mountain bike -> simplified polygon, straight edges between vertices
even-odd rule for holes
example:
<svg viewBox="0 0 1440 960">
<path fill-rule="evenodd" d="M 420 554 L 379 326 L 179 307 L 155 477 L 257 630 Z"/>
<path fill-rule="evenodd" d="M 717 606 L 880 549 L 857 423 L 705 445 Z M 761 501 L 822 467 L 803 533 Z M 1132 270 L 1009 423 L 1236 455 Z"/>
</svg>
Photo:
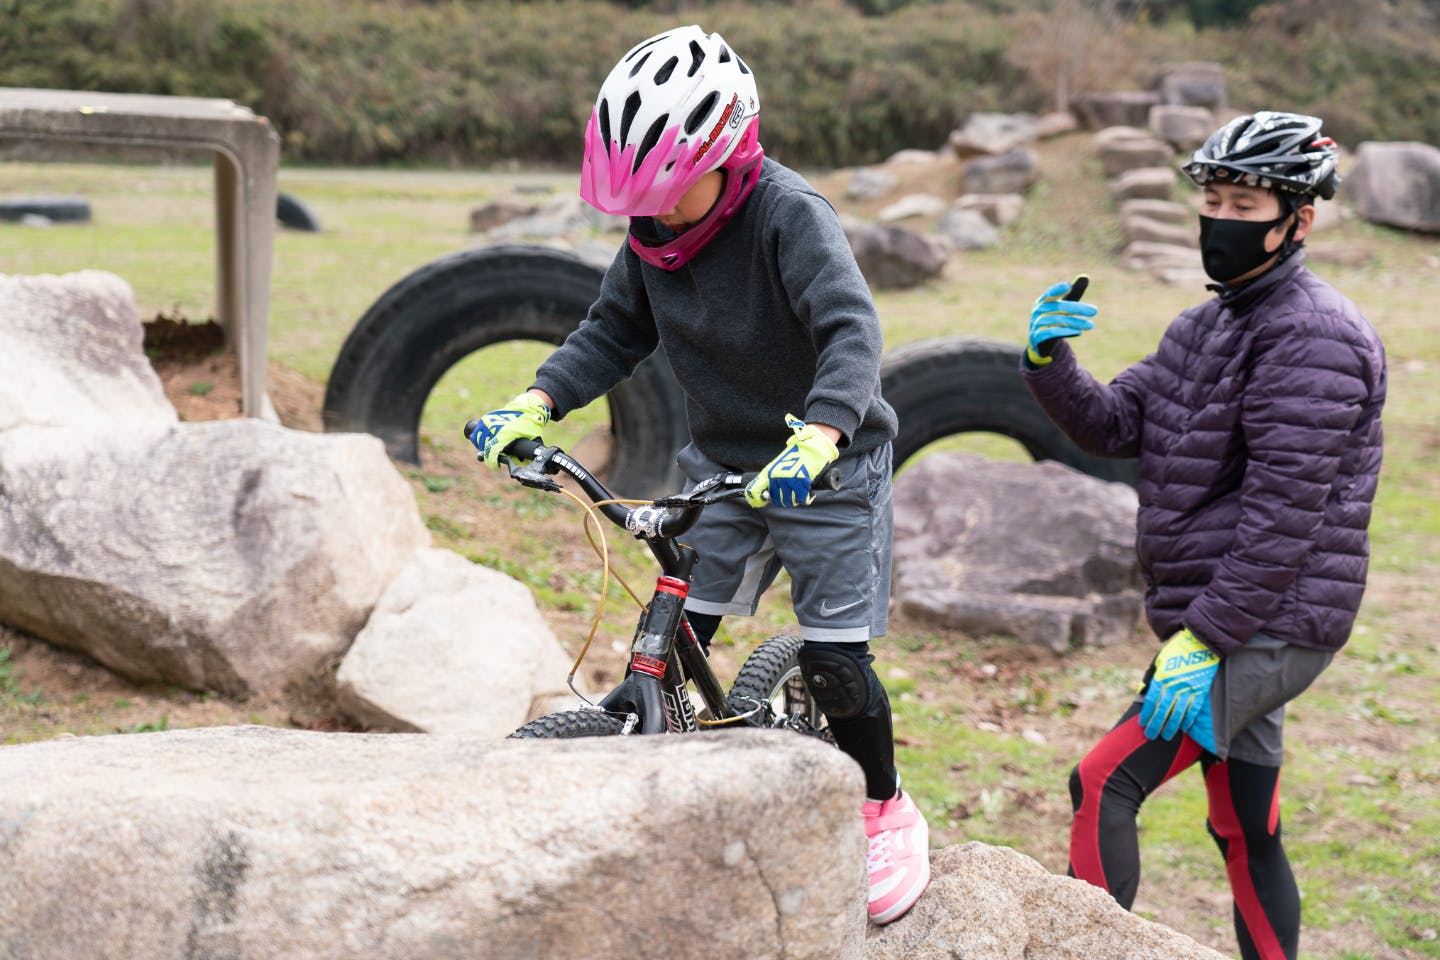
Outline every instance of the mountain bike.
<svg viewBox="0 0 1440 960">
<path fill-rule="evenodd" d="M 755 474 L 720 473 L 697 484 L 688 492 L 645 501 L 623 501 L 615 497 L 587 467 L 558 447 L 519 439 L 508 446 L 501 459 L 513 480 L 529 488 L 550 492 L 565 490 L 554 477 L 563 474 L 574 480 L 593 505 L 586 507 L 643 541 L 661 568 L 652 598 L 642 606 L 631 643 L 629 663 L 619 684 L 591 707 L 546 715 L 523 725 L 510 736 L 522 739 L 693 732 L 730 726 L 789 729 L 833 742 L 824 717 L 805 686 L 798 659 L 803 639 L 792 635 L 774 636 L 762 642 L 744 662 L 728 692 L 724 691 L 683 609 L 699 553 L 677 539 L 693 526 L 706 506 L 741 497 Z M 833 469 L 822 476 L 816 487 L 838 488 L 839 476 Z M 697 712 L 691 687 L 704 707 Z M 466 426 L 466 437 L 474 432 L 474 420 Z"/>
</svg>

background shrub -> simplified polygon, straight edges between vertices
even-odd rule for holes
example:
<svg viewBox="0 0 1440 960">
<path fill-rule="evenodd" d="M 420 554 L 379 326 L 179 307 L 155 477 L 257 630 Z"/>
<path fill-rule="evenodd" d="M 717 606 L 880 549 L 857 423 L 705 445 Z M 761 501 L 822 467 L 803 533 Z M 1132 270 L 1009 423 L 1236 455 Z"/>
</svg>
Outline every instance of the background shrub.
<svg viewBox="0 0 1440 960">
<path fill-rule="evenodd" d="M 1278 0 L 1267 2 L 1072 0 L 811 0 L 792 3 L 666 0 L 509 2 L 468 0 L 0 0 L 0 84 L 232 98 L 268 117 L 283 136 L 286 161 L 358 164 L 393 162 L 476 165 L 504 161 L 573 164 L 596 88 L 614 62 L 633 42 L 678 23 L 696 22 L 724 34 L 754 68 L 760 83 L 766 151 L 790 163 L 817 168 L 874 162 L 903 147 L 937 147 L 971 112 L 1051 110 L 1082 90 L 1146 89 L 1166 62 L 1215 59 L 1226 66 L 1232 101 L 1239 108 L 1277 107 L 1319 113 L 1342 144 L 1368 139 L 1440 140 L 1440 19 L 1434 0 Z"/>
</svg>

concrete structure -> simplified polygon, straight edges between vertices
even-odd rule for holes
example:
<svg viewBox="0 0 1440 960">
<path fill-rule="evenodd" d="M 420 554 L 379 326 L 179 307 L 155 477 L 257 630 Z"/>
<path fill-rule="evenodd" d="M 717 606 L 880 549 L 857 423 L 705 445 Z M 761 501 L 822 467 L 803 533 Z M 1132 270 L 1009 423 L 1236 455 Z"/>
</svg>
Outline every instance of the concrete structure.
<svg viewBox="0 0 1440 960">
<path fill-rule="evenodd" d="M 217 293 L 216 314 L 238 356 L 242 388 L 242 413 L 276 419 L 265 391 L 268 308 L 275 220 L 279 139 L 267 120 L 230 100 L 0 87 L 0 138 L 12 138 L 207 150 L 214 155 L 217 244 Z"/>
</svg>

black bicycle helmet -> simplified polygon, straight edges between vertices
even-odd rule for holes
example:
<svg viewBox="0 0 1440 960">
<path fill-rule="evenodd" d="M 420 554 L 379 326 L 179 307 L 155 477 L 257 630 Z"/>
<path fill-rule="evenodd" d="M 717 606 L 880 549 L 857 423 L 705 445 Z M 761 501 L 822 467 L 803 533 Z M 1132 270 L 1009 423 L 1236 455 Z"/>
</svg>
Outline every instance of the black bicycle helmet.
<svg viewBox="0 0 1440 960">
<path fill-rule="evenodd" d="M 1332 198 L 1341 179 L 1336 171 L 1337 149 L 1332 139 L 1321 134 L 1321 120 L 1317 117 L 1285 112 L 1262 111 L 1236 118 L 1212 134 L 1181 169 L 1200 186 L 1213 182 L 1239 183 L 1309 197 Z"/>
</svg>

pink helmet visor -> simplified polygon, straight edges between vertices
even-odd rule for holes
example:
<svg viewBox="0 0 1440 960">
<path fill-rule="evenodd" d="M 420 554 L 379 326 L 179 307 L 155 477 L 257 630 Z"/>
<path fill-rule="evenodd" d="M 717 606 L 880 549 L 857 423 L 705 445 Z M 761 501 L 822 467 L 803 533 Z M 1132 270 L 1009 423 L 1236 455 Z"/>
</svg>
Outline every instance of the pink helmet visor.
<svg viewBox="0 0 1440 960">
<path fill-rule="evenodd" d="M 601 134 L 598 111 L 593 111 L 585 132 L 585 153 L 582 166 L 580 192 L 582 199 L 603 212 L 627 216 L 652 216 L 667 212 L 706 173 L 715 168 L 716 164 L 702 162 L 708 153 L 725 158 L 735 133 L 723 127 L 735 105 L 733 101 L 717 125 L 723 128 L 712 138 L 680 138 L 681 129 L 678 123 L 666 127 L 655 144 L 637 166 L 635 162 L 636 145 L 632 143 L 622 149 L 613 141 L 608 142 Z"/>
<path fill-rule="evenodd" d="M 718 168 L 726 172 L 726 181 L 722 193 L 705 217 L 667 242 L 655 245 L 645 244 L 632 233 L 628 239 L 629 246 L 644 262 L 668 271 L 677 270 L 696 256 L 735 215 L 758 181 L 765 152 L 758 139 L 758 118 L 751 121 L 739 135 L 740 141 L 733 152 Z"/>
</svg>

